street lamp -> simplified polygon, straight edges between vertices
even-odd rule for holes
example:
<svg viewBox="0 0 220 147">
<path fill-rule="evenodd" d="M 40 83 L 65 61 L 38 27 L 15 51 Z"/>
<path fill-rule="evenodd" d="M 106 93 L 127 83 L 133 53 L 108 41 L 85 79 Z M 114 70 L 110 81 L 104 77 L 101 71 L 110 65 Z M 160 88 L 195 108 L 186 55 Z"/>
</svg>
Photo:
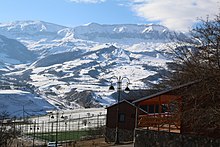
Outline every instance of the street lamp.
<svg viewBox="0 0 220 147">
<path fill-rule="evenodd" d="M 120 76 L 118 77 L 114 76 L 110 79 L 117 79 L 117 91 L 118 95 L 117 102 L 116 114 L 117 112 L 116 123 L 116 128 L 115 132 L 116 130 L 115 139 L 115 144 L 119 144 L 120 143 L 119 140 L 119 128 L 118 130 L 119 124 L 119 103 L 121 98 L 122 84 L 123 80 L 126 80 L 127 81 L 125 90 L 124 91 L 125 93 L 129 93 L 130 90 L 128 86 L 130 84 L 130 80 L 126 77 L 122 77 Z M 109 88 L 109 90 L 113 91 L 114 90 L 116 89 L 114 87 L 111 81 L 111 84 Z"/>
<path fill-rule="evenodd" d="M 57 109 L 56 112 L 56 147 L 58 146 L 58 127 L 59 117 L 59 113 Z M 63 119 L 64 118 L 63 113 L 62 111 L 62 115 L 61 118 Z M 54 117 L 53 112 L 51 118 L 54 119 Z"/>
</svg>

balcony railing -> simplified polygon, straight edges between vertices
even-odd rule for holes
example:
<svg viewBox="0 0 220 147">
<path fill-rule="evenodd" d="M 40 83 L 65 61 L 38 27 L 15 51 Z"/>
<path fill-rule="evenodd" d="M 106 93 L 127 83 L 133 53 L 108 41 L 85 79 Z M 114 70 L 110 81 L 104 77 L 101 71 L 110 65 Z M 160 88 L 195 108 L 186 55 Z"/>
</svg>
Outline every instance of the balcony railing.
<svg viewBox="0 0 220 147">
<path fill-rule="evenodd" d="M 139 115 L 138 120 L 138 127 L 141 128 L 152 130 L 165 131 L 171 132 L 175 132 L 179 133 L 180 131 L 180 116 L 177 114 L 163 113 L 157 114 L 159 113 L 155 113 L 153 114 Z"/>
</svg>

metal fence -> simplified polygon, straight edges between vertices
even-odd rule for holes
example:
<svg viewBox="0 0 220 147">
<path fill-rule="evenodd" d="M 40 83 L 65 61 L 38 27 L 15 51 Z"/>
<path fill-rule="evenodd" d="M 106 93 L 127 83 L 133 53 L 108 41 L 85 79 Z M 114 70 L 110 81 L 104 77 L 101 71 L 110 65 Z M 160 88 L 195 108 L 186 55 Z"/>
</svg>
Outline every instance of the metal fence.
<svg viewBox="0 0 220 147">
<path fill-rule="evenodd" d="M 42 117 L 37 117 L 27 118 L 20 120 L 14 120 L 15 128 L 21 132 L 20 138 L 27 138 L 33 142 L 33 147 L 37 140 L 38 141 L 44 142 L 45 145 L 48 142 L 70 142 L 82 139 L 82 138 L 93 137 L 97 135 L 103 135 L 104 131 L 104 127 L 106 124 L 106 114 L 98 113 L 100 114 L 93 114 L 89 113 L 82 115 L 79 114 L 77 118 L 77 116 L 65 115 L 65 116 L 61 113 L 56 112 L 58 113 L 52 113 Z"/>
<path fill-rule="evenodd" d="M 35 133 L 45 133 L 58 131 L 59 132 L 68 131 L 72 131 L 89 130 L 94 128 L 98 128 L 106 125 L 106 115 L 104 114 L 99 114 L 97 115 L 93 115 L 85 117 L 81 117 L 79 114 L 78 118 L 74 118 L 68 117 L 67 116 L 63 118 L 57 118 L 57 116 L 51 118 L 51 116 L 49 116 L 48 120 L 42 120 L 38 119 L 32 120 L 34 119 L 26 120 L 25 119 L 25 123 L 21 123 L 16 127 L 19 129 L 25 134 L 34 133 L 35 130 Z"/>
</svg>

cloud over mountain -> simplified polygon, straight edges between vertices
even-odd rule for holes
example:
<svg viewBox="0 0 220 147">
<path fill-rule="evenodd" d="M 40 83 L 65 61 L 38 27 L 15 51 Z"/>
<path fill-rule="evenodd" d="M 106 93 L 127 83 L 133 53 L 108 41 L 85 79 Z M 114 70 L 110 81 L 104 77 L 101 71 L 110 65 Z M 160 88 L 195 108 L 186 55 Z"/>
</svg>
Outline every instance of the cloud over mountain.
<svg viewBox="0 0 220 147">
<path fill-rule="evenodd" d="M 184 31 L 188 31 L 192 25 L 196 22 L 197 18 L 205 18 L 209 14 L 211 19 L 213 16 L 219 12 L 219 0 L 196 0 L 198 1 L 193 0 L 181 1 L 171 0 L 167 1 L 163 0 L 130 0 L 132 3 L 131 7 L 137 14 L 139 16 L 151 21 L 160 21 L 162 25 L 164 25 L 172 29 Z"/>
</svg>

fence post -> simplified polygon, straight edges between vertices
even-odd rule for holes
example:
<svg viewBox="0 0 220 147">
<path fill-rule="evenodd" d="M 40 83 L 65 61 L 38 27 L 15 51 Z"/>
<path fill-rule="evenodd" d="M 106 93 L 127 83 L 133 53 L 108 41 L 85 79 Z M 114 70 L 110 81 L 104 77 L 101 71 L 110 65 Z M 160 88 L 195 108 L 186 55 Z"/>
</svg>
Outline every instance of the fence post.
<svg viewBox="0 0 220 147">
<path fill-rule="evenodd" d="M 71 120 L 70 122 L 71 118 L 71 115 L 69 115 L 69 123 L 68 136 L 68 140 L 70 140 L 70 135 L 71 131 L 70 124 Z"/>
<path fill-rule="evenodd" d="M 46 121 L 44 121 L 44 133 L 43 137 L 45 142 L 45 147 L 46 145 L 46 140 L 47 142 L 46 134 L 47 134 Z"/>
<path fill-rule="evenodd" d="M 99 127 L 99 113 L 97 116 L 97 130 Z"/>
<path fill-rule="evenodd" d="M 79 127 L 80 123 L 80 113 L 79 115 L 78 123 L 77 136 L 77 140 L 79 137 L 79 131 L 80 125 Z"/>
<path fill-rule="evenodd" d="M 43 136 L 44 122 L 44 121 L 41 121 L 41 139 L 43 140 L 44 139 Z"/>
<path fill-rule="evenodd" d="M 75 131 L 76 129 L 74 127 L 74 118 L 72 121 L 72 140 L 73 138 L 75 142 Z"/>
</svg>

